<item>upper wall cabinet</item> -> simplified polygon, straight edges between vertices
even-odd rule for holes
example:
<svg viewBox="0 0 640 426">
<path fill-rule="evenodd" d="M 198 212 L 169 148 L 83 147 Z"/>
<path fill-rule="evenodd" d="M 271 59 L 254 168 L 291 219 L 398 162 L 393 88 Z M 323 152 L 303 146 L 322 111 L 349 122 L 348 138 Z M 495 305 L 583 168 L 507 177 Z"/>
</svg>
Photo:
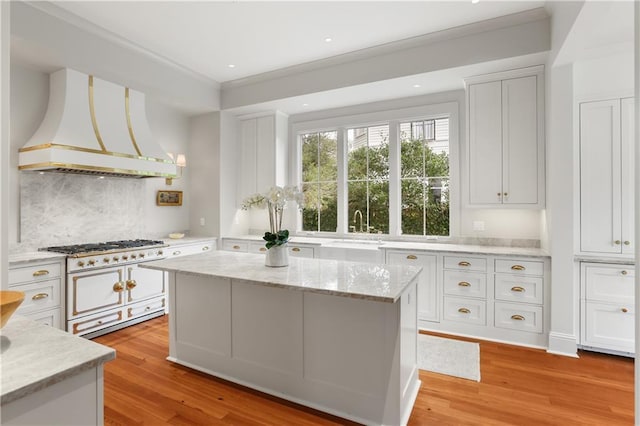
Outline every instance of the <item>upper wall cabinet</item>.
<svg viewBox="0 0 640 426">
<path fill-rule="evenodd" d="M 468 114 L 468 136 L 465 199 L 469 207 L 477 207 L 544 208 L 544 106 L 543 67 L 539 66 L 466 79 Z"/>
<path fill-rule="evenodd" d="M 258 192 L 264 192 L 274 185 L 284 186 L 287 168 L 287 116 L 279 112 L 267 115 L 240 118 L 240 163 L 238 180 L 239 184 L 239 200 Z"/>
<path fill-rule="evenodd" d="M 582 252 L 591 253 L 623 254 L 634 255 L 634 166 L 634 98 L 624 98 L 580 103 L 580 247 Z"/>
</svg>

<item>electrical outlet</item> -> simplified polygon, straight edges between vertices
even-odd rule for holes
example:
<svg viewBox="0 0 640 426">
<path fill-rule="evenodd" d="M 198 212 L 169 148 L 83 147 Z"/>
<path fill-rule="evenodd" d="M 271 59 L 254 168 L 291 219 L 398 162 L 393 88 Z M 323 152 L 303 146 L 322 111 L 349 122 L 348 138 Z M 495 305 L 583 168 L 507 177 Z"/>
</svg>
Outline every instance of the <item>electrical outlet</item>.
<svg viewBox="0 0 640 426">
<path fill-rule="evenodd" d="M 205 226 L 205 219 L 206 218 L 202 217 L 200 219 L 200 226 Z"/>
<path fill-rule="evenodd" d="M 485 222 L 483 221 L 473 221 L 473 230 L 476 231 L 484 231 L 485 229 Z"/>
</svg>

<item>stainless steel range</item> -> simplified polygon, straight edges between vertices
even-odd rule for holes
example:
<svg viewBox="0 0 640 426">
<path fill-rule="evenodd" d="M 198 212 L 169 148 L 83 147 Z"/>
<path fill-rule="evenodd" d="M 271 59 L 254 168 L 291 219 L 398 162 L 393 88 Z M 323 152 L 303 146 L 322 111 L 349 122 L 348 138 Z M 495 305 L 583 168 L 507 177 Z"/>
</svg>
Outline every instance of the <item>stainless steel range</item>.
<svg viewBox="0 0 640 426">
<path fill-rule="evenodd" d="M 161 271 L 139 268 L 140 263 L 165 258 L 163 250 L 166 246 L 163 241 L 137 239 L 65 246 L 49 247 L 40 250 L 66 254 L 66 329 L 71 333 L 89 338 L 94 337 L 165 314 L 166 304 L 166 274 Z"/>
</svg>

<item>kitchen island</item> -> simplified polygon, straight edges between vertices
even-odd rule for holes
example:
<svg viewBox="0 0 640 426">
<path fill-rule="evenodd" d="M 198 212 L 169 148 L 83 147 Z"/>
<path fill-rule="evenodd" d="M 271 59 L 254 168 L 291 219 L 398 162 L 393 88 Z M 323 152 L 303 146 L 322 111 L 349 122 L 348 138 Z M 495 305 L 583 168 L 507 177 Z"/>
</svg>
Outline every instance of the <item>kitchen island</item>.
<svg viewBox="0 0 640 426">
<path fill-rule="evenodd" d="M 417 366 L 417 298 L 416 285 L 420 267 L 381 265 L 318 259 L 292 258 L 288 267 L 271 268 L 264 266 L 264 255 L 216 251 L 209 253 L 146 263 L 140 267 L 169 271 L 170 347 L 169 360 L 282 398 L 365 424 L 399 425 L 407 423 L 420 385 Z"/>
</svg>

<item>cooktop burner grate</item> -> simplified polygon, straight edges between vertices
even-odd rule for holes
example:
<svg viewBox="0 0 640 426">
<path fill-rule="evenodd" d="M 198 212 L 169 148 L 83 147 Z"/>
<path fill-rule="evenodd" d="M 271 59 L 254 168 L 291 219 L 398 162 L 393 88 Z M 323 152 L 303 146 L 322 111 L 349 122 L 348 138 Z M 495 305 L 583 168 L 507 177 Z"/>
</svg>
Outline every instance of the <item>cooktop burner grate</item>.
<svg viewBox="0 0 640 426">
<path fill-rule="evenodd" d="M 50 251 L 70 255 L 83 253 L 104 252 L 112 250 L 116 250 L 151 246 L 164 245 L 164 241 L 158 240 L 134 239 L 136 240 L 124 240 L 82 244 L 61 246 L 46 247 L 39 250 Z"/>
</svg>

